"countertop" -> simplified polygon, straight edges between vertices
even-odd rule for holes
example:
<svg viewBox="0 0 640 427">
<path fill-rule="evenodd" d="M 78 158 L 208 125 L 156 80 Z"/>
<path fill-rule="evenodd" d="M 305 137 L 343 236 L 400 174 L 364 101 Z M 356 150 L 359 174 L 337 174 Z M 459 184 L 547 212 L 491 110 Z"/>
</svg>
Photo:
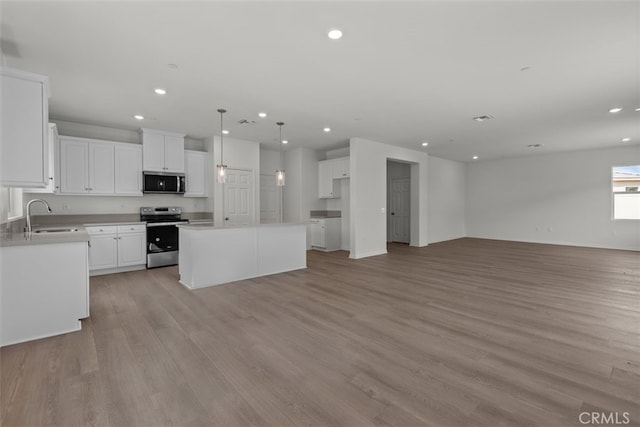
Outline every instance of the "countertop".
<svg viewBox="0 0 640 427">
<path fill-rule="evenodd" d="M 85 228 L 87 226 L 97 226 L 142 224 L 139 214 L 115 214 L 53 215 L 36 215 L 32 217 L 33 230 L 52 228 L 60 228 L 69 227 L 78 228 L 77 232 L 35 233 L 27 234 L 22 231 L 24 221 L 18 222 L 11 229 L 3 229 L 0 233 L 0 247 L 4 247 L 39 244 L 51 244 L 81 242 L 89 242 L 89 235 Z M 209 212 L 197 212 L 193 213 L 183 213 L 182 218 L 199 223 L 205 222 L 199 225 L 194 223 L 193 227 L 211 227 L 213 219 L 213 214 Z"/>
<path fill-rule="evenodd" d="M 34 233 L 3 231 L 0 235 L 0 247 L 6 247 L 32 245 L 51 244 L 58 244 L 82 242 L 89 242 L 89 235 L 85 228 L 81 226 L 74 225 L 74 228 L 78 228 L 78 231 L 72 232 L 40 233 Z M 58 228 L 56 227 L 39 227 L 42 228 Z M 62 227 L 69 227 L 68 224 Z"/>
</svg>

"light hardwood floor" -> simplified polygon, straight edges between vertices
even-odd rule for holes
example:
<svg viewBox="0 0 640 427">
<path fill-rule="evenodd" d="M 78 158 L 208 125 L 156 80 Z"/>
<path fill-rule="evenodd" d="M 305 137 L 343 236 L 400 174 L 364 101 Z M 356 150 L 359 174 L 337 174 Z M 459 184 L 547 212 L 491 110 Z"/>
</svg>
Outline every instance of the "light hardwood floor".
<svg viewBox="0 0 640 427">
<path fill-rule="evenodd" d="M 350 261 L 345 252 L 309 252 L 308 269 L 194 291 L 177 284 L 177 267 L 173 267 L 91 278 L 91 315 L 80 332 L 1 348 L 1 422 L 2 426 L 75 425 L 147 426 L 166 425 L 364 426 L 369 425 L 492 426 L 580 426 L 581 412 L 616 413 L 622 422 L 626 411 L 631 425 L 640 425 L 640 254 L 633 252 L 469 239 L 463 239 L 417 248 L 391 243 L 388 255 Z"/>
</svg>

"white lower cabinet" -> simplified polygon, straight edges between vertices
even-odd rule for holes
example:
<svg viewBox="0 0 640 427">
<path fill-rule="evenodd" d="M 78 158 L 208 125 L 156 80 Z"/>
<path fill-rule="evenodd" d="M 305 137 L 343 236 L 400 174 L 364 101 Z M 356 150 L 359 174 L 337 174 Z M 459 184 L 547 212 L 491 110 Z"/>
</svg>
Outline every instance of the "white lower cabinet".
<svg viewBox="0 0 640 427">
<path fill-rule="evenodd" d="M 146 265 L 146 224 L 132 224 L 130 225 L 118 225 L 90 226 L 86 227 L 90 237 L 89 260 L 90 275 L 104 274 L 135 269 L 143 269 Z"/>
<path fill-rule="evenodd" d="M 341 218 L 315 218 L 310 221 L 311 248 L 327 251 L 339 250 L 341 247 Z"/>
</svg>

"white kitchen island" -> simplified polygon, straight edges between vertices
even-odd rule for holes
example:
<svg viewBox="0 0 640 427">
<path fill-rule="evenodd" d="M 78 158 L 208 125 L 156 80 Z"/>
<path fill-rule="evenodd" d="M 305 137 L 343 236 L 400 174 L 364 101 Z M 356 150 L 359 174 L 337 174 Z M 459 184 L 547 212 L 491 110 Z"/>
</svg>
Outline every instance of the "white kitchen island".
<svg viewBox="0 0 640 427">
<path fill-rule="evenodd" d="M 306 224 L 296 223 L 281 223 L 226 227 L 217 227 L 209 225 L 181 225 L 179 235 L 179 267 L 180 283 L 189 288 L 194 289 L 283 272 L 306 268 Z"/>
</svg>

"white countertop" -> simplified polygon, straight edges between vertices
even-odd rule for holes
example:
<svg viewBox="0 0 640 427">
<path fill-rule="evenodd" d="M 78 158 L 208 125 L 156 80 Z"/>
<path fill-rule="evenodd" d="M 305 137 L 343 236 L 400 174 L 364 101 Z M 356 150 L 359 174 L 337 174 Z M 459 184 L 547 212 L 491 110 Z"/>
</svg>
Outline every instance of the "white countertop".
<svg viewBox="0 0 640 427">
<path fill-rule="evenodd" d="M 0 247 L 5 247 L 31 245 L 52 244 L 58 244 L 82 242 L 89 242 L 89 235 L 85 228 L 81 226 L 73 226 L 73 228 L 78 228 L 78 231 L 70 232 L 40 233 L 12 232 L 3 232 L 0 236 Z M 57 227 L 40 227 L 43 228 L 59 228 Z"/>
<path fill-rule="evenodd" d="M 308 222 L 299 222 L 277 223 L 253 224 L 241 225 L 219 226 L 214 225 L 210 222 L 208 223 L 182 224 L 178 225 L 179 228 L 189 230 L 205 231 L 210 230 L 222 230 L 239 229 L 254 228 L 277 227 L 303 225 L 307 226 Z"/>
</svg>

